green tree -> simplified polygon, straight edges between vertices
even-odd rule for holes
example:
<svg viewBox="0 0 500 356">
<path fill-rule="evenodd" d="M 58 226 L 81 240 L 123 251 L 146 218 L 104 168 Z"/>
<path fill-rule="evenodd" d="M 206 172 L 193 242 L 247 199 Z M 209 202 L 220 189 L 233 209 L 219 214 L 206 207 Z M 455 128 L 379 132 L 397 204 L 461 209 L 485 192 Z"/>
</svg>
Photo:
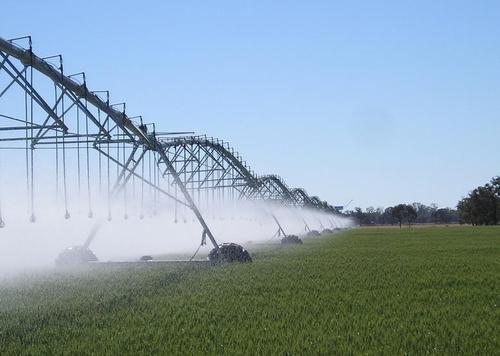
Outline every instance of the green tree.
<svg viewBox="0 0 500 356">
<path fill-rule="evenodd" d="M 414 207 L 413 205 L 405 205 L 404 215 L 408 223 L 409 228 L 410 227 L 412 222 L 417 218 L 417 211 Z"/>
<path fill-rule="evenodd" d="M 452 209 L 448 208 L 441 208 L 436 210 L 433 214 L 434 221 L 438 224 L 445 224 L 449 223 L 453 220 L 455 213 Z"/>
<path fill-rule="evenodd" d="M 405 216 L 406 205 L 404 204 L 399 204 L 393 207 L 392 208 L 391 213 L 393 218 L 398 222 L 400 229 Z"/>
<path fill-rule="evenodd" d="M 388 224 L 390 223 L 392 226 L 394 223 L 394 219 L 392 211 L 393 211 L 393 207 L 389 207 L 385 209 L 382 216 L 383 222 L 383 223 Z"/>
<path fill-rule="evenodd" d="M 365 218 L 365 214 L 360 207 L 356 207 L 354 210 L 353 215 L 358 221 L 358 222 L 360 226 Z"/>
<path fill-rule="evenodd" d="M 494 177 L 491 181 L 483 186 L 478 187 L 471 191 L 468 197 L 461 200 L 457 205 L 458 212 L 461 223 L 469 223 L 473 225 L 492 225 L 497 224 L 500 220 L 500 177 Z"/>
<path fill-rule="evenodd" d="M 472 203 L 470 197 L 465 197 L 467 198 L 464 198 L 458 202 L 457 207 L 459 218 L 459 223 L 462 224 L 469 224 L 476 225 L 476 222 L 473 216 L 472 211 Z"/>
</svg>

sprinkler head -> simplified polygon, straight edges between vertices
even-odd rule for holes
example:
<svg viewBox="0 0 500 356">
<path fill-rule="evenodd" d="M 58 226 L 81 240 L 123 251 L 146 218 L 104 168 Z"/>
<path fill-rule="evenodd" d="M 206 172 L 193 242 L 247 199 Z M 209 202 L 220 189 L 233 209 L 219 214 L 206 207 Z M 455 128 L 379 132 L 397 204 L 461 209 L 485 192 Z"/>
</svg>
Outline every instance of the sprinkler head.
<svg viewBox="0 0 500 356">
<path fill-rule="evenodd" d="M 71 216 L 70 215 L 68 210 L 66 210 L 65 215 L 66 216 L 64 216 L 66 220 L 70 219 Z"/>
<path fill-rule="evenodd" d="M 0 217 L 0 228 L 4 228 L 5 227 L 5 223 Z"/>
<path fill-rule="evenodd" d="M 32 216 L 31 214 L 29 221 L 32 223 L 36 222 L 36 218 L 34 214 Z"/>
<path fill-rule="evenodd" d="M 88 216 L 88 218 L 92 219 L 93 218 L 93 214 L 92 211 L 89 211 Z"/>
</svg>

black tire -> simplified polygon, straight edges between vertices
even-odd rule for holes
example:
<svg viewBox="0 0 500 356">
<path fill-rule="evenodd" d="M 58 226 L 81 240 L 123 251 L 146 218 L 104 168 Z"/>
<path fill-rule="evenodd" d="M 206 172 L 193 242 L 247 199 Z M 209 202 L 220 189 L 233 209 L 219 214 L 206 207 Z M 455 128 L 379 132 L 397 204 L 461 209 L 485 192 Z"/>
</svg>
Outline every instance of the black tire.
<svg viewBox="0 0 500 356">
<path fill-rule="evenodd" d="M 281 244 L 284 245 L 290 245 L 303 244 L 303 241 L 296 235 L 288 235 L 284 237 L 283 237 L 281 241 Z"/>
<path fill-rule="evenodd" d="M 80 246 L 72 246 L 62 251 L 59 255 L 56 260 L 56 266 L 72 266 L 85 264 L 85 263 L 98 261 L 96 256 L 90 249 Z"/>
<path fill-rule="evenodd" d="M 209 261 L 215 264 L 227 263 L 238 262 L 246 263 L 247 262 L 252 262 L 252 259 L 248 251 L 241 246 L 237 244 L 233 243 L 228 243 L 224 244 L 220 244 L 218 249 L 215 248 L 211 250 L 208 256 Z"/>
</svg>

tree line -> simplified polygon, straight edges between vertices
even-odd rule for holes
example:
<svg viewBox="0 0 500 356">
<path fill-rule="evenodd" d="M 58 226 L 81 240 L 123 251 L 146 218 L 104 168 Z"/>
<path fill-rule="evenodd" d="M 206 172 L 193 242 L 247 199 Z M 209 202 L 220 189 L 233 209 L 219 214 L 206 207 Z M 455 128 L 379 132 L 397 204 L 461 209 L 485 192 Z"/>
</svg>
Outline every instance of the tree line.
<svg viewBox="0 0 500 356">
<path fill-rule="evenodd" d="M 459 215 L 457 210 L 449 208 L 439 208 L 435 203 L 429 206 L 416 202 L 411 204 L 398 204 L 394 206 L 386 208 L 378 207 L 380 208 L 368 207 L 364 211 L 358 207 L 351 211 L 346 211 L 345 214 L 355 218 L 360 225 L 399 225 L 400 227 L 404 224 L 410 225 L 413 224 L 430 224 L 428 223 L 438 224 L 459 223 Z"/>
<path fill-rule="evenodd" d="M 475 225 L 495 225 L 499 223 L 500 219 L 500 177 L 494 177 L 487 184 L 478 187 L 471 191 L 468 196 L 459 201 L 457 207 L 460 223 L 463 223 Z"/>
<path fill-rule="evenodd" d="M 414 223 L 421 224 L 429 223 L 440 224 L 446 224 L 455 223 L 477 225 L 497 225 L 500 221 L 500 176 L 493 178 L 487 183 L 474 189 L 464 198 L 459 201 L 456 209 L 448 208 L 438 208 L 436 204 L 432 204 L 429 206 L 416 202 L 411 204 L 398 204 L 394 206 L 386 208 L 380 208 L 368 207 L 364 211 L 358 207 L 353 210 L 344 212 L 344 214 L 355 218 L 360 225 L 393 225 L 397 224 L 401 227 L 404 223 L 410 225 Z"/>
</svg>

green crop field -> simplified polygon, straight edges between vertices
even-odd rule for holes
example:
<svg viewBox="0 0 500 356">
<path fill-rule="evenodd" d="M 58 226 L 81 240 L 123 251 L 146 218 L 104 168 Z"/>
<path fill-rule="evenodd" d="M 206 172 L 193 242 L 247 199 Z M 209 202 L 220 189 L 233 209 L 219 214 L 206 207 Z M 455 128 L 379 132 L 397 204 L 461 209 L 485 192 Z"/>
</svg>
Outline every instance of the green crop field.
<svg viewBox="0 0 500 356">
<path fill-rule="evenodd" d="M 254 252 L 254 263 L 229 265 L 223 267 L 147 265 L 122 268 L 110 267 L 95 267 L 72 273 L 49 272 L 35 277 L 6 281 L 0 283 L 0 354 L 188 354 L 290 354 L 299 355 L 322 354 L 452 354 L 485 355 L 500 354 L 500 227 L 436 227 L 408 229 L 370 228 L 353 230 L 332 236 L 306 240 L 303 246 L 283 249 L 276 246 Z"/>
</svg>

